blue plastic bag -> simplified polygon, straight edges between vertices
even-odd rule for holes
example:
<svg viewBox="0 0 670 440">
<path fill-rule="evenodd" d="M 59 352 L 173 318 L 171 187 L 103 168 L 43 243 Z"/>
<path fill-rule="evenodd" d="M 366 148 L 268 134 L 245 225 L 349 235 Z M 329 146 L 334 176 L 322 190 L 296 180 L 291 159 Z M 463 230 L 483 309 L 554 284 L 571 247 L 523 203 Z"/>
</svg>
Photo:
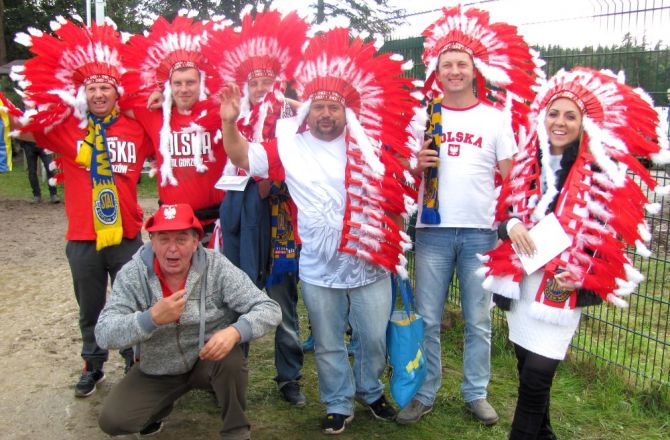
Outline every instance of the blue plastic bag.
<svg viewBox="0 0 670 440">
<path fill-rule="evenodd" d="M 392 369 L 390 384 L 391 394 L 400 408 L 404 408 L 412 399 L 423 383 L 426 375 L 426 365 L 423 353 L 423 345 L 424 327 L 423 318 L 414 311 L 413 297 L 409 280 L 403 280 L 394 276 L 392 282 L 392 308 L 386 335 L 387 339 L 387 357 Z M 399 288 L 404 305 L 404 310 L 394 310 L 396 294 Z"/>
</svg>

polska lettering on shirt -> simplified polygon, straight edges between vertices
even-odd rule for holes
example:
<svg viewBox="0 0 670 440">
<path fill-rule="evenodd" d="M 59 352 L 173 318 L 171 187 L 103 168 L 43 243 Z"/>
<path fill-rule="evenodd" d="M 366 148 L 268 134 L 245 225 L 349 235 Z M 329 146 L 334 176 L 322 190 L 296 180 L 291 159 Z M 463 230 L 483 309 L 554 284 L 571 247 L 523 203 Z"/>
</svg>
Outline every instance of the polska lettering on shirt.
<svg viewBox="0 0 670 440">
<path fill-rule="evenodd" d="M 195 167 L 195 160 L 193 156 L 193 147 L 197 142 L 201 142 L 201 155 L 204 162 L 208 162 L 209 156 L 212 150 L 211 139 L 211 134 L 208 132 L 199 133 L 195 132 L 172 132 L 171 141 L 169 147 L 171 157 L 171 166 L 179 168 L 191 167 Z"/>
<path fill-rule="evenodd" d="M 115 136 L 107 137 L 107 142 L 109 157 L 112 164 L 112 172 L 119 174 L 126 174 L 129 170 L 129 165 L 135 165 L 137 162 L 137 151 L 136 144 L 131 141 L 124 141 Z M 83 140 L 77 142 L 77 154 L 83 142 Z"/>
<path fill-rule="evenodd" d="M 202 154 L 204 156 L 208 154 L 212 151 L 211 140 L 211 134 L 208 132 L 201 133 L 191 132 L 173 132 L 172 135 L 170 145 L 170 153 L 172 157 L 182 157 L 193 156 L 193 146 L 200 141 Z"/>
<path fill-rule="evenodd" d="M 458 143 L 469 144 L 477 147 L 482 149 L 482 136 L 478 136 L 470 133 L 459 132 L 461 131 L 454 132 L 448 131 L 450 132 L 443 133 L 441 139 L 442 144 L 448 143 L 452 144 L 458 142 Z"/>
</svg>

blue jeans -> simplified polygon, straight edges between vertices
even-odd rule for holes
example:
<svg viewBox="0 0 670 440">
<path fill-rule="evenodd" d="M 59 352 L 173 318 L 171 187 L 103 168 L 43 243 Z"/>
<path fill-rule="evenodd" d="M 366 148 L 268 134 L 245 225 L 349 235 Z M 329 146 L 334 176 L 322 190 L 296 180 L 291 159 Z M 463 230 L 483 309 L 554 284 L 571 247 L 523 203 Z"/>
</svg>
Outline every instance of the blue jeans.
<svg viewBox="0 0 670 440">
<path fill-rule="evenodd" d="M 301 371 L 303 364 L 303 354 L 302 345 L 299 333 L 299 321 L 297 311 L 298 294 L 297 289 L 297 280 L 295 274 L 288 274 L 283 277 L 281 282 L 273 285 L 266 290 L 270 298 L 278 302 L 282 313 L 282 321 L 275 331 L 275 365 L 277 373 L 275 380 L 279 387 L 290 381 L 297 381 L 301 379 Z"/>
<path fill-rule="evenodd" d="M 425 405 L 432 405 L 440 387 L 442 378 L 441 357 L 440 325 L 451 279 L 455 268 L 459 282 L 463 317 L 465 322 L 463 371 L 464 380 L 461 386 L 461 392 L 465 401 L 470 402 L 487 396 L 487 387 L 490 377 L 491 318 L 490 310 L 491 294 L 482 287 L 482 279 L 474 273 L 482 265 L 476 255 L 484 253 L 492 248 L 496 239 L 495 230 L 468 228 L 449 228 L 431 227 L 417 229 L 415 242 L 416 254 L 416 289 L 415 300 L 418 313 L 423 316 L 425 328 L 424 345 L 427 367 L 427 375 L 424 383 L 415 398 Z"/>
<path fill-rule="evenodd" d="M 354 397 L 368 404 L 376 401 L 383 394 L 384 386 L 379 379 L 383 373 L 386 365 L 386 331 L 391 305 L 391 282 L 389 276 L 368 285 L 349 289 L 328 288 L 317 286 L 302 282 L 303 299 L 307 308 L 315 342 L 315 353 L 321 400 L 326 406 L 326 412 L 347 415 L 352 415 L 354 410 Z M 353 371 L 349 362 L 344 337 L 349 322 L 358 343 L 355 349 Z"/>
</svg>

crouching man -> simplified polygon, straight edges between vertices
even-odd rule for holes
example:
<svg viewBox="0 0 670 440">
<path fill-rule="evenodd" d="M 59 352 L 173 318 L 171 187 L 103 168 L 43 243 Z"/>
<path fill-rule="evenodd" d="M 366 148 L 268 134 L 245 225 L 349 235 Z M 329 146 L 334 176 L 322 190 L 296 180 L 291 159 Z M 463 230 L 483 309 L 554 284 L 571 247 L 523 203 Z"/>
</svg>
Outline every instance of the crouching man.
<svg viewBox="0 0 670 440">
<path fill-rule="evenodd" d="M 204 232 L 189 204 L 162 205 L 144 225 L 151 238 L 118 273 L 111 295 L 100 315 L 95 331 L 99 344 L 106 348 L 135 347 L 136 355 L 140 360 L 112 390 L 104 403 L 99 420 L 100 429 L 111 435 L 155 433 L 162 428 L 164 418 L 171 412 L 174 401 L 193 388 L 213 390 L 222 408 L 221 439 L 249 439 L 251 426 L 245 415 L 248 372 L 246 359 L 238 344 L 258 338 L 273 330 L 282 321 L 279 305 L 257 288 L 244 273 L 233 265 L 221 254 L 204 248 L 198 243 Z"/>
</svg>

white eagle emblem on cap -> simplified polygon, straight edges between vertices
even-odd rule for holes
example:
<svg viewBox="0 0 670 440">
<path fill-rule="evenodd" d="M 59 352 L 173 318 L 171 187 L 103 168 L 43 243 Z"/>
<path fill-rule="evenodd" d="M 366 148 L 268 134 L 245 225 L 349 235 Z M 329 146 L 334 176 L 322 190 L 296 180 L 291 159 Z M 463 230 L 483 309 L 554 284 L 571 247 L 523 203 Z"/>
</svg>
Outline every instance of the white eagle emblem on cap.
<svg viewBox="0 0 670 440">
<path fill-rule="evenodd" d="M 167 205 L 169 206 L 165 206 L 163 211 L 165 219 L 170 220 L 174 219 L 176 216 L 176 207 L 173 205 Z"/>
</svg>

